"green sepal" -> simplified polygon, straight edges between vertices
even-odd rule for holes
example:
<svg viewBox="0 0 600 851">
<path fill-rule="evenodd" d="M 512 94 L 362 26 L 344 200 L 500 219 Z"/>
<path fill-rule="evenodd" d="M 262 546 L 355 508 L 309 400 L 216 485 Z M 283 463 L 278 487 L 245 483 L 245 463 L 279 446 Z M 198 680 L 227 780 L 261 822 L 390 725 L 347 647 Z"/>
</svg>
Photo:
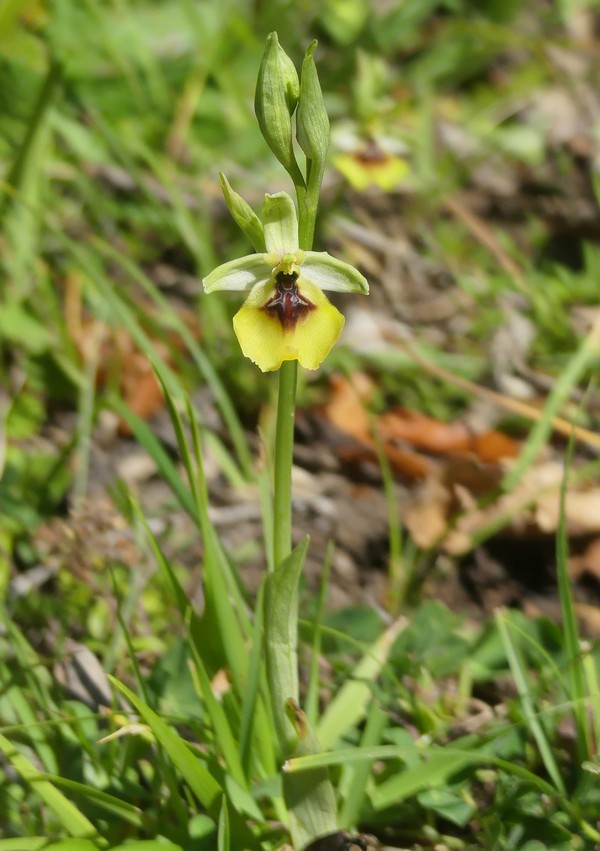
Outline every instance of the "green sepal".
<svg viewBox="0 0 600 851">
<path fill-rule="evenodd" d="M 287 772 L 284 765 L 283 778 L 284 799 L 289 812 L 289 825 L 294 848 L 303 849 L 317 838 L 334 834 L 338 830 L 335 794 L 327 768 L 315 768 L 302 772 Z M 298 757 L 321 753 L 322 749 L 311 727 L 305 714 L 295 701 L 289 699 L 286 704 L 286 712 L 298 738 L 298 742 L 294 756 Z"/>
<path fill-rule="evenodd" d="M 257 253 L 261 253 L 265 252 L 265 238 L 262 224 L 258 216 L 246 201 L 232 188 L 225 175 L 219 171 L 219 178 L 221 187 L 226 204 L 231 215 L 238 226 L 251 243 Z"/>
<path fill-rule="evenodd" d="M 317 44 L 316 40 L 308 47 L 302 66 L 300 86 L 300 94 L 296 119 L 296 130 L 298 143 L 306 155 L 308 162 L 307 182 L 309 186 L 309 192 L 318 195 L 324 172 L 329 145 L 329 121 L 324 102 L 315 62 L 314 55 Z"/>
<path fill-rule="evenodd" d="M 369 294 L 369 286 L 367 280 L 356 268 L 324 252 L 306 251 L 304 255 L 302 266 L 302 276 L 316 285 L 322 290 L 329 291 L 351 293 Z"/>
<path fill-rule="evenodd" d="M 207 294 L 221 290 L 240 291 L 252 289 L 255 285 L 269 281 L 271 270 L 265 260 L 265 254 L 252 254 L 226 262 L 217 267 L 208 275 L 202 281 L 204 289 Z"/>
<path fill-rule="evenodd" d="M 298 101 L 300 86 L 296 70 L 291 60 L 279 44 L 277 34 L 273 31 L 267 38 L 267 43 L 259 71 L 255 95 L 255 113 L 263 136 L 274 154 L 291 176 L 294 183 L 302 183 L 303 179 L 294 155 L 293 148 L 292 116 Z"/>
</svg>

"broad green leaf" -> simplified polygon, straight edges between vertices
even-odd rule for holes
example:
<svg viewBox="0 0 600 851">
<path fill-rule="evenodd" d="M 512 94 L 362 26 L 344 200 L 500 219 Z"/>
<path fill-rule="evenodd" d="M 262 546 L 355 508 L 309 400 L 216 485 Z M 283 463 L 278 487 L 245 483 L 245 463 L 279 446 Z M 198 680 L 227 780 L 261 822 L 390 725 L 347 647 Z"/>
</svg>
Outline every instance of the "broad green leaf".
<svg viewBox="0 0 600 851">
<path fill-rule="evenodd" d="M 299 774 L 285 772 L 283 776 L 284 799 L 289 812 L 290 831 L 294 848 L 304 848 L 317 838 L 334 833 L 338 827 L 336 800 L 328 767 L 316 767 L 305 773 Z M 286 707 L 288 714 L 294 726 L 297 737 L 297 744 L 294 757 L 320 753 L 321 748 L 304 712 L 292 701 L 288 699 Z"/>
<path fill-rule="evenodd" d="M 308 546 L 308 538 L 305 538 L 281 564 L 276 570 L 267 577 L 265 584 L 264 636 L 269 686 L 276 729 L 280 745 L 288 754 L 294 749 L 297 739 L 296 734 L 286 712 L 286 702 L 291 699 L 297 704 L 299 699 L 297 646 L 298 640 L 298 583 Z"/>
<path fill-rule="evenodd" d="M 460 827 L 464 827 L 473 816 L 475 812 L 475 806 L 473 801 L 469 802 L 466 798 L 450 788 L 440 787 L 425 790 L 417 795 L 417 801 L 425 808 L 431 810 L 447 820 Z"/>
</svg>

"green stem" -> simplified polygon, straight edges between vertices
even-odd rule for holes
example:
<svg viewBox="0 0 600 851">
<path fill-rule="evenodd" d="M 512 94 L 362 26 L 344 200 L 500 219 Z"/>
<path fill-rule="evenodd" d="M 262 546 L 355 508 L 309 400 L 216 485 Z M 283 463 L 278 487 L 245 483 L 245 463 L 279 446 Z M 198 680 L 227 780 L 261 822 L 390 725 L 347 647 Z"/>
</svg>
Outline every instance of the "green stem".
<svg viewBox="0 0 600 851">
<path fill-rule="evenodd" d="M 287 361 L 282 364 L 279 373 L 279 387 L 276 434 L 274 481 L 274 502 L 273 563 L 275 568 L 291 553 L 292 508 L 292 494 L 291 485 L 297 376 L 297 361 Z M 299 247 L 304 250 L 311 250 L 314 236 L 318 198 L 313 191 L 308 191 L 303 180 L 295 182 L 298 207 L 299 227 Z"/>
<path fill-rule="evenodd" d="M 316 188 L 309 183 L 308 189 L 304 182 L 300 184 L 295 184 L 298 206 L 298 213 L 299 225 L 298 232 L 300 249 L 305 250 L 312 250 L 319 196 L 319 187 Z"/>
<path fill-rule="evenodd" d="M 291 754 L 316 753 L 320 748 L 306 717 L 298 705 L 298 668 L 297 649 L 298 581 L 306 553 L 307 540 L 289 557 L 292 550 L 292 471 L 297 372 L 297 361 L 285 361 L 280 368 L 274 470 L 273 559 L 274 570 L 267 579 L 265 600 L 266 604 L 264 631 L 266 649 L 268 682 L 276 733 L 282 758 L 288 758 Z M 300 781 L 283 776 L 283 798 L 288 811 L 290 835 L 294 849 L 304 848 L 318 837 L 334 833 L 337 828 L 337 815 L 334 791 L 326 769 Z M 294 180 L 298 207 L 298 243 L 302 250 L 312 250 L 318 200 L 318 187 Z M 292 706 L 294 721 L 286 713 Z"/>
<path fill-rule="evenodd" d="M 279 390 L 277 414 L 274 480 L 274 520 L 273 563 L 276 569 L 291 551 L 292 509 L 292 470 L 295 408 L 297 377 L 297 361 L 285 361 L 279 370 Z"/>
</svg>

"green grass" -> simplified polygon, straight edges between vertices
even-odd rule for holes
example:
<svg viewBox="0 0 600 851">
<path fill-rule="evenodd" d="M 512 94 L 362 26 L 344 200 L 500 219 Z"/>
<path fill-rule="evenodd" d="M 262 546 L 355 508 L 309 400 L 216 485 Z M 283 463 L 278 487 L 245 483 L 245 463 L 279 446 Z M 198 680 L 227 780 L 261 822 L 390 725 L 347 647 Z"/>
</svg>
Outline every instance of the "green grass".
<svg viewBox="0 0 600 851">
<path fill-rule="evenodd" d="M 258 209 L 264 192 L 288 188 L 283 170 L 273 165 L 252 114 L 254 85 L 266 35 L 274 28 L 297 65 L 312 38 L 319 37 L 319 71 L 334 132 L 350 128 L 358 137 L 393 138 L 404 146 L 409 171 L 402 194 L 355 193 L 331 167 L 318 232 L 340 240 L 335 218 L 368 210 L 384 230 L 398 213 L 424 260 L 451 273 L 469 305 L 446 351 L 427 322 L 415 327 L 415 349 L 458 375 L 484 383 L 491 381 L 489 341 L 500 321 L 498 297 L 516 295 L 537 332 L 531 362 L 555 381 L 539 423 L 511 422 L 530 437 L 502 487 L 511 491 L 548 442 L 552 416 L 563 413 L 575 390 L 586 390 L 598 364 L 597 342 L 568 319 L 577 307 L 597 307 L 598 249 L 581 239 L 578 268 L 547 259 L 550 225 L 533 207 L 514 230 L 495 221 L 489 225 L 522 275 L 514 280 L 464 222 L 450 216 L 444 199 L 470 186 L 473 172 L 488 161 L 547 181 L 542 168 L 553 158 L 551 177 L 575 175 L 577 156 L 566 149 L 548 152 L 544 130 L 514 106 L 563 81 L 564 70 L 549 57 L 548 45 L 578 50 L 567 28 L 575 4 L 417 0 L 378 5 L 365 0 L 289 3 L 111 0 L 105 4 L 8 0 L 0 15 L 0 851 L 123 849 L 129 851 L 278 850 L 288 837 L 284 791 L 332 778 L 341 828 L 374 833 L 391 848 L 586 849 L 600 843 L 597 740 L 600 735 L 599 648 L 579 635 L 567 568 L 568 542 L 564 519 L 557 536 L 557 579 L 563 626 L 507 610 L 478 625 L 434 601 L 420 598 L 419 566 L 438 554 L 417 554 L 400 525 L 393 474 L 379 453 L 390 524 L 388 613 L 363 604 L 330 613 L 326 607 L 333 549 L 326 555 L 318 600 L 304 599 L 298 626 L 301 675 L 297 688 L 324 752 L 295 757 L 281 772 L 262 636 L 296 635 L 295 585 L 288 585 L 288 609 L 273 612 L 273 585 L 287 578 L 272 572 L 256 597 L 247 588 L 243 556 L 226 551 L 213 522 L 211 480 L 251 494 L 261 512 L 265 538 L 251 542 L 270 569 L 273 510 L 269 494 L 274 385 L 240 354 L 230 323 L 236 300 L 202 298 L 200 280 L 216 264 L 250 250 L 228 219 L 220 193 L 219 170 Z M 144 451 L 165 488 L 160 506 L 120 481 L 109 486 L 134 554 L 121 556 L 85 530 L 74 546 L 66 509 L 85 506 L 95 487 L 94 450 L 100 424 L 117 415 L 131 430 L 126 452 Z M 472 399 L 431 377 L 400 350 L 362 354 L 339 347 L 323 369 L 368 369 L 379 385 L 379 405 L 393 399 L 443 419 L 462 415 Z M 172 438 L 129 408 L 120 381 L 129 364 L 113 358 L 121 334 L 150 362 L 164 390 Z M 109 677 L 97 684 L 110 703 L 65 687 L 59 664 L 72 665 L 69 639 L 88 645 Z M 438 121 L 451 122 L 470 142 L 466 157 L 439 147 Z M 15 595 L 13 578 L 40 565 L 51 571 L 45 584 Z M 324 381 L 311 375 L 301 381 L 301 402 L 325 397 Z M 579 467 L 571 457 L 572 479 L 595 481 L 597 464 Z M 89 358 L 80 355 L 95 327 L 106 335 Z M 188 517 L 184 558 L 172 517 Z M 68 529 L 57 545 L 44 545 L 39 533 Z M 594 415 L 581 406 L 581 422 L 594 429 Z M 292 568 L 302 571 L 303 547 L 292 556 Z M 488 711 L 474 724 L 472 714 L 484 701 Z M 519 26 L 529 4 L 535 21 Z"/>
</svg>

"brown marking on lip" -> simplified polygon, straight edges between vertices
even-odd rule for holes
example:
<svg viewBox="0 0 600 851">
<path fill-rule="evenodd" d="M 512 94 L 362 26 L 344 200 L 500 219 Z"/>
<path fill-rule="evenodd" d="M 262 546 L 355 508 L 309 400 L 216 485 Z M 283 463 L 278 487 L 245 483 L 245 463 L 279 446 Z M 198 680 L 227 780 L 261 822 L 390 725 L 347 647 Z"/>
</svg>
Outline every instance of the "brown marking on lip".
<svg viewBox="0 0 600 851">
<path fill-rule="evenodd" d="M 276 292 L 263 308 L 268 314 L 278 319 L 283 329 L 288 331 L 293 329 L 299 320 L 305 317 L 308 312 L 315 309 L 315 305 L 299 293 L 297 285 L 298 273 L 288 274 L 280 271 L 276 276 Z"/>
</svg>

